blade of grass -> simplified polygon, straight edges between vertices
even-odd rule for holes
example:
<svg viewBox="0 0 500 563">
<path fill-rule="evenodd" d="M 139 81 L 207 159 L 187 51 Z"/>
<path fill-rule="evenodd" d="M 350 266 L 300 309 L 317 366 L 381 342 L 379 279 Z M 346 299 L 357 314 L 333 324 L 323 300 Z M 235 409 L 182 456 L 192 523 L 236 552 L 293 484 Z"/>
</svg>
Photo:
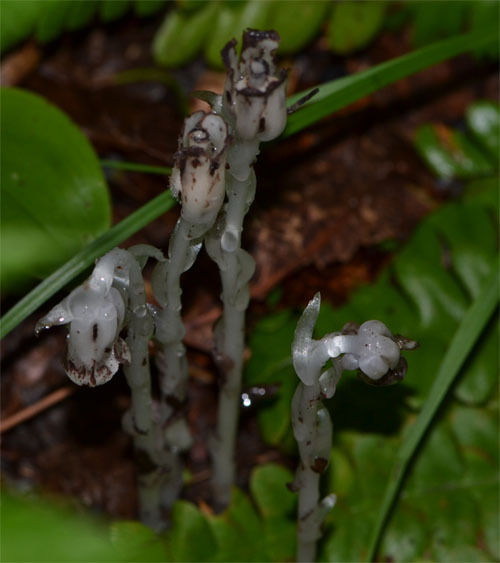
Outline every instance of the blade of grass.
<svg viewBox="0 0 500 563">
<path fill-rule="evenodd" d="M 440 367 L 428 397 L 415 423 L 401 447 L 396 456 L 396 461 L 392 470 L 370 541 L 366 561 L 373 561 L 386 523 L 390 512 L 398 496 L 408 465 L 413 458 L 418 447 L 421 443 L 434 417 L 461 368 L 497 307 L 499 299 L 499 260 L 497 256 L 489 277 L 485 282 L 482 291 L 465 314 L 453 338 Z"/>
<path fill-rule="evenodd" d="M 320 86 L 320 91 L 298 111 L 290 116 L 282 137 L 287 137 L 318 121 L 324 117 L 344 107 L 365 96 L 381 89 L 390 84 L 433 65 L 463 53 L 471 51 L 497 41 L 499 32 L 497 27 L 463 34 L 446 39 L 378 65 L 360 73 L 331 81 Z M 290 96 L 287 101 L 289 107 L 313 89 Z"/>
<path fill-rule="evenodd" d="M 165 191 L 96 239 L 37 286 L 2 317 L 0 321 L 0 339 L 6 335 L 23 320 L 74 278 L 92 264 L 98 258 L 148 224 L 175 205 L 175 201 L 169 191 Z"/>
<path fill-rule="evenodd" d="M 102 167 L 106 168 L 110 168 L 122 170 L 148 173 L 164 175 L 169 175 L 171 172 L 171 168 L 158 166 L 149 165 L 138 163 L 127 162 L 114 160 L 108 160 L 104 159 L 100 161 Z"/>
</svg>

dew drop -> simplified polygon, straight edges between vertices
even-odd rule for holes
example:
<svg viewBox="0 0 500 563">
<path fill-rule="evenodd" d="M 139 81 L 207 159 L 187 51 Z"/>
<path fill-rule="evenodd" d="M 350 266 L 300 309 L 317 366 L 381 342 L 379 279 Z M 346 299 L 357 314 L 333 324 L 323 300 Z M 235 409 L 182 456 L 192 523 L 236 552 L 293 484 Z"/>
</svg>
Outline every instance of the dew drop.
<svg viewBox="0 0 500 563">
<path fill-rule="evenodd" d="M 241 397 L 242 399 L 243 407 L 247 408 L 251 406 L 252 402 L 248 394 L 246 393 L 242 393 Z"/>
</svg>

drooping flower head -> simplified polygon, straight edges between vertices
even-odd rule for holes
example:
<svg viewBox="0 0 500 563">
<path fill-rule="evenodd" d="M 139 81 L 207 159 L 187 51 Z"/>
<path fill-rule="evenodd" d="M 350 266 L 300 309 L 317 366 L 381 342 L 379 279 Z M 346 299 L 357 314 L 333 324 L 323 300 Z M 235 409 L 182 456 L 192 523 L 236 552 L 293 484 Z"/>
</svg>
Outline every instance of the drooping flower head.
<svg viewBox="0 0 500 563">
<path fill-rule="evenodd" d="M 322 366 L 330 359 L 336 359 L 341 369 L 350 370 L 358 369 L 361 380 L 374 385 L 388 385 L 404 378 L 407 366 L 406 361 L 401 355 L 401 350 L 413 350 L 419 345 L 415 342 L 400 336 L 394 336 L 383 322 L 375 320 L 367 321 L 360 326 L 350 323 L 340 332 L 327 335 L 320 340 L 314 340 L 312 336 L 320 308 L 320 297 L 319 292 L 310 302 L 298 322 L 292 349 L 294 367 L 299 377 L 305 385 L 310 385 L 330 374 L 338 382 L 339 374 L 334 371 L 329 370 L 321 375 Z"/>
<path fill-rule="evenodd" d="M 128 363 L 130 359 L 128 349 L 124 341 L 118 337 L 125 318 L 125 304 L 124 299 L 118 290 L 111 286 L 114 271 L 110 271 L 103 257 L 98 263 L 92 275 L 85 283 L 74 290 L 37 323 L 36 332 L 56 325 L 69 324 L 65 369 L 68 376 L 75 384 L 82 385 L 95 386 L 104 384 L 111 379 L 118 369 L 120 363 Z"/>
<path fill-rule="evenodd" d="M 179 140 L 179 147 L 175 157 L 175 164 L 171 177 L 171 188 L 173 195 L 181 201 L 182 205 L 181 215 L 186 221 L 198 224 L 208 224 L 213 223 L 223 202 L 225 190 L 225 170 L 227 151 L 227 147 L 229 143 L 228 128 L 223 118 L 216 114 L 197 111 L 185 120 L 183 132 Z"/>
<path fill-rule="evenodd" d="M 243 33 L 242 51 L 239 60 L 236 53 L 236 40 L 230 41 L 222 51 L 222 57 L 227 73 L 224 95 L 226 104 L 235 120 L 235 129 L 240 138 L 244 140 L 250 140 L 269 141 L 279 136 L 285 127 L 287 118 L 286 97 L 286 71 L 277 72 L 275 60 L 275 53 L 279 45 L 280 39 L 279 34 L 275 31 L 260 31 L 249 29 Z"/>
</svg>

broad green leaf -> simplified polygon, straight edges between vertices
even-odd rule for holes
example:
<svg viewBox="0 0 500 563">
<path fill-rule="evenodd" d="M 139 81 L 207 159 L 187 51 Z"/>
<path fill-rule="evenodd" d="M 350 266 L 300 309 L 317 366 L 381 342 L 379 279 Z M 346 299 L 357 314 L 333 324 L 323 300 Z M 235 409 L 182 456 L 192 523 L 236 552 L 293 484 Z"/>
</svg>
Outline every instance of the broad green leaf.
<svg viewBox="0 0 500 563">
<path fill-rule="evenodd" d="M 289 117 L 283 136 L 287 137 L 297 132 L 359 99 L 384 87 L 396 81 L 447 59 L 483 46 L 498 45 L 498 30 L 492 21 L 493 27 L 453 37 L 439 42 L 381 64 L 352 76 L 345 77 L 320 85 L 320 92 L 298 111 Z M 288 106 L 292 105 L 313 89 L 295 94 L 288 99 Z"/>
<path fill-rule="evenodd" d="M 442 125 L 426 125 L 419 126 L 415 134 L 415 147 L 425 162 L 439 178 L 448 179 L 454 177 L 462 179 L 469 179 L 484 175 L 489 175 L 494 172 L 494 168 L 488 158 L 462 133 Z"/>
<path fill-rule="evenodd" d="M 244 377 L 245 384 L 252 385 L 264 384 L 277 386 L 277 393 L 265 404 L 260 405 L 258 415 L 259 427 L 264 440 L 273 445 L 287 446 L 285 439 L 290 430 L 290 405 L 298 380 L 291 364 L 291 345 L 295 327 L 294 316 L 288 311 L 283 311 L 267 317 L 258 324 L 251 335 L 250 346 L 252 353 L 251 358 L 247 364 Z"/>
<path fill-rule="evenodd" d="M 474 353 L 468 360 L 463 369 L 463 376 L 454 391 L 455 396 L 463 402 L 472 405 L 486 403 L 491 397 L 498 385 L 498 376 L 499 354 L 498 348 L 499 336 L 499 322 L 498 315 L 496 315 L 485 330 L 479 343 L 478 344 Z"/>
<path fill-rule="evenodd" d="M 143 524 L 137 521 L 114 521 L 110 527 L 110 537 L 113 544 L 118 552 L 125 555 L 127 561 L 133 561 L 162 562 L 166 561 L 167 555 L 164 541 L 149 528 Z"/>
<path fill-rule="evenodd" d="M 70 3 L 71 7 L 67 15 L 65 23 L 65 28 L 70 31 L 74 31 L 83 28 L 89 24 L 96 13 L 98 8 L 99 0 L 74 0 Z"/>
<path fill-rule="evenodd" d="M 474 201 L 483 205 L 492 213 L 497 217 L 500 206 L 500 191 L 497 189 L 500 184 L 500 178 L 497 176 L 493 176 L 488 178 L 477 179 L 467 183 L 464 188 L 464 192 L 463 197 L 464 201 Z"/>
<path fill-rule="evenodd" d="M 235 562 L 265 561 L 265 545 L 262 540 L 264 532 L 262 523 L 249 500 L 244 493 L 237 489 L 233 489 L 232 499 L 228 508 L 222 514 L 215 516 L 206 516 L 216 538 L 218 548 L 215 561 L 223 562 Z"/>
<path fill-rule="evenodd" d="M 500 110 L 498 104 L 490 101 L 481 100 L 472 104 L 467 108 L 466 115 L 467 126 L 477 141 L 488 154 L 494 162 L 498 165 L 500 153 Z"/>
<path fill-rule="evenodd" d="M 68 17 L 72 8 L 72 4 L 64 0 L 44 0 L 40 6 L 37 22 L 36 31 L 36 38 L 42 43 L 46 43 L 53 40 L 61 34 L 65 26 L 65 21 Z"/>
<path fill-rule="evenodd" d="M 175 3 L 178 8 L 185 11 L 194 11 L 199 9 L 206 4 L 207 0 L 175 0 Z"/>
<path fill-rule="evenodd" d="M 172 508 L 171 521 L 172 521 L 171 528 L 166 537 L 165 545 L 171 561 L 180 562 L 206 561 L 211 560 L 215 553 L 216 547 L 215 539 L 210 526 L 201 512 L 191 503 L 184 501 L 177 501 Z"/>
<path fill-rule="evenodd" d="M 23 1 L 15 0 L 2 0 L 1 7 L 0 30 L 0 49 L 2 52 L 11 47 L 32 33 L 35 29 L 36 23 L 41 5 L 38 0 L 27 0 Z"/>
<path fill-rule="evenodd" d="M 172 67 L 184 64 L 198 53 L 212 27 L 218 8 L 216 2 L 208 2 L 203 8 L 192 13 L 175 10 L 169 12 L 154 37 L 152 49 L 155 60 L 160 64 Z"/>
<path fill-rule="evenodd" d="M 135 0 L 134 7 L 135 14 L 139 17 L 148 17 L 153 15 L 160 11 L 166 4 L 166 0 Z"/>
<path fill-rule="evenodd" d="M 426 549 L 428 542 L 428 532 L 426 524 L 425 526 L 426 513 L 406 503 L 402 503 L 397 510 L 389 528 L 386 533 L 381 548 L 381 552 L 384 553 L 387 560 L 402 561 L 406 562 L 413 561 L 426 561 Z"/>
<path fill-rule="evenodd" d="M 315 1 L 302 1 L 287 3 L 285 8 L 283 2 L 276 0 L 266 3 L 271 5 L 271 10 L 268 20 L 268 28 L 277 30 L 280 34 L 281 40 L 279 52 L 282 55 L 293 53 L 305 47 L 317 34 L 326 16 L 327 12 L 331 7 L 331 3 L 323 0 Z M 266 2 L 259 2 L 265 5 Z"/>
<path fill-rule="evenodd" d="M 441 423 L 428 437 L 418 457 L 415 462 L 405 487 L 405 491 L 409 494 L 415 494 L 420 492 L 434 489 L 445 488 L 448 482 L 459 482 L 465 470 L 464 463 L 457 444 L 447 424 Z"/>
<path fill-rule="evenodd" d="M 430 217 L 429 222 L 442 242 L 442 261 L 448 252 L 455 272 L 466 289 L 469 299 L 478 296 L 483 281 L 489 274 L 491 261 L 497 255 L 497 228 L 496 221 L 486 207 L 478 203 L 463 205 L 458 203 L 448 205 Z"/>
<path fill-rule="evenodd" d="M 440 251 L 441 247 L 439 239 L 434 231 L 427 224 L 423 224 L 417 230 L 409 243 L 399 257 L 394 266 L 397 280 L 407 296 L 417 309 L 419 313 L 419 322 L 422 328 L 429 329 L 452 330 L 456 324 L 462 317 L 467 305 L 467 298 L 464 292 L 456 283 L 452 275 L 444 269 L 440 263 L 433 260 L 433 251 Z"/>
<path fill-rule="evenodd" d="M 328 43 L 333 52 L 344 55 L 365 47 L 376 35 L 382 25 L 386 7 L 386 2 L 382 0 L 369 1 L 347 0 L 346 1 L 335 3 L 330 18 L 328 37 Z"/>
<path fill-rule="evenodd" d="M 293 481 L 294 476 L 290 471 L 282 466 L 275 464 L 269 464 L 255 468 L 250 479 L 250 489 L 254 500 L 258 506 L 261 513 L 265 518 L 281 516 L 284 516 L 292 512 L 296 504 L 297 499 L 295 494 L 288 489 L 287 485 Z"/>
<path fill-rule="evenodd" d="M 122 17 L 129 9 L 131 4 L 131 0 L 101 0 L 100 4 L 100 8 L 99 15 L 103 22 L 109 22 L 114 21 Z"/>
<path fill-rule="evenodd" d="M 484 29 L 489 26 L 493 22 L 498 22 L 500 19 L 500 3 L 489 0 L 471 0 L 472 8 L 470 25 L 471 29 Z M 475 49 L 474 52 L 477 56 L 483 56 L 494 60 L 498 60 L 499 54 L 498 46 L 490 45 Z"/>
<path fill-rule="evenodd" d="M 423 4 L 419 2 L 406 2 L 407 6 L 413 13 L 413 41 L 415 45 L 421 46 L 440 39 L 444 37 L 458 33 L 462 31 L 465 20 L 472 6 L 473 2 L 461 0 L 448 0 L 444 1 L 436 1 Z"/>
<path fill-rule="evenodd" d="M 17 89 L 3 89 L 2 94 L 1 164 L 2 196 L 1 218 L 2 282 L 4 291 L 11 291 L 25 285 L 37 277 L 44 277 L 108 228 L 110 220 L 109 197 L 100 166 L 93 149 L 78 128 L 59 110 L 37 95 Z"/>
<path fill-rule="evenodd" d="M 279 516 L 265 519 L 263 523 L 264 533 L 265 551 L 267 556 L 266 561 L 273 561 L 281 563 L 284 561 L 294 561 L 296 554 L 296 541 L 297 529 L 295 521 Z"/>
<path fill-rule="evenodd" d="M 429 397 L 416 421 L 397 454 L 396 463 L 387 487 L 376 524 L 373 530 L 369 546 L 368 559 L 373 559 L 382 529 L 390 509 L 395 499 L 405 473 L 406 468 L 426 433 L 436 413 L 460 369 L 498 304 L 498 270 L 499 264 L 497 259 L 492 265 L 491 272 L 484 284 L 481 292 L 467 311 L 459 325 L 440 367 L 433 385 L 429 393 Z"/>
<path fill-rule="evenodd" d="M 462 560 L 458 554 L 465 553 L 473 560 L 490 561 L 498 549 L 498 543 L 492 551 L 490 547 L 498 539 L 498 497 L 494 496 L 498 486 L 498 407 L 489 412 L 450 403 L 424 443 L 414 464 L 381 544 L 379 559 L 398 561 L 455 561 Z M 369 532 L 373 528 L 383 484 L 388 479 L 396 454 L 398 441 L 405 442 L 410 425 L 397 439 L 344 431 L 334 447 L 328 474 L 328 492 L 338 492 L 337 504 L 328 516 L 321 560 L 346 562 L 351 561 L 371 560 L 366 550 Z M 352 485 L 340 494 L 335 487 L 340 481 L 332 477 L 336 471 L 349 476 Z M 478 473 L 479 462 L 483 466 Z M 340 461 L 340 470 L 335 466 Z"/>
<path fill-rule="evenodd" d="M 2 490 L 2 541 L 0 547 L 0 560 L 12 562 L 78 562 L 101 561 L 130 561 L 125 553 L 118 551 L 110 542 L 104 522 L 99 522 L 68 509 L 52 505 L 43 500 L 15 495 Z"/>
</svg>

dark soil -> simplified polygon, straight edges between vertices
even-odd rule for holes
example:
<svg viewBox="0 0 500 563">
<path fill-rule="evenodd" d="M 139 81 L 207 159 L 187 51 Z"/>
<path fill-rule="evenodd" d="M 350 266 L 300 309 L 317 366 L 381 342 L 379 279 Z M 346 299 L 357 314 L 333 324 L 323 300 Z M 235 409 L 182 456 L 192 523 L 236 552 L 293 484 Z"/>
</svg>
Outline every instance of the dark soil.
<svg viewBox="0 0 500 563">
<path fill-rule="evenodd" d="M 379 244 L 387 240 L 405 241 L 425 214 L 460 190 L 459 184 L 441 185 L 425 170 L 411 144 L 415 126 L 425 122 L 461 123 L 467 105 L 476 98 L 498 98 L 498 79 L 494 68 L 464 56 L 429 69 L 362 100 L 292 138 L 263 149 L 257 167 L 258 189 L 255 203 L 247 219 L 244 244 L 257 260 L 248 319 L 249 329 L 267 310 L 266 297 L 278 287 L 281 291 L 280 307 L 302 308 L 317 290 L 332 303 L 340 305 L 357 285 L 371 281 L 392 256 Z M 115 25 L 65 37 L 42 52 L 32 44 L 21 48 L 13 77 L 18 86 L 40 93 L 70 115 L 81 126 L 101 158 L 171 166 L 182 121 L 182 98 L 163 83 L 148 81 L 120 84 L 116 74 L 131 68 L 152 68 L 149 46 L 158 21 L 143 22 L 132 18 Z M 38 488 L 71 497 L 94 510 L 122 518 L 135 518 L 136 506 L 134 460 L 130 440 L 121 430 L 120 419 L 129 404 L 129 393 L 123 378 L 118 375 L 107 385 L 93 389 L 80 388 L 67 399 L 3 434 L 1 445 L 3 482 L 24 489 Z M 218 275 L 210 260 L 204 254 L 185 278 L 184 299 L 191 381 L 188 419 L 196 442 L 186 460 L 193 479 L 184 496 L 195 501 L 208 499 L 209 458 L 206 445 L 215 417 L 217 375 L 210 356 L 213 323 L 220 313 Z M 57 297 L 15 329 L 2 343 L 2 420 L 68 384 L 62 365 L 65 329 L 53 330 L 37 339 L 34 335 L 35 321 L 61 298 Z M 290 82 L 296 91 L 348 73 L 353 73 L 410 50 L 405 34 L 385 33 L 364 54 L 345 59 L 334 56 L 319 41 L 293 60 L 283 61 L 291 69 Z M 114 170 L 107 172 L 116 223 L 168 187 L 165 177 Z M 278 451 L 270 449 L 260 441 L 254 413 L 244 414 L 239 435 L 239 485 L 246 486 L 250 469 L 257 464 L 274 460 L 294 465 Z M 174 209 L 123 244 L 148 243 L 166 249 L 179 209 Z M 222 79 L 198 60 L 171 75 L 185 93 L 208 83 L 222 84 Z M 4 303 L 4 311 L 15 301 L 11 298 Z"/>
</svg>

